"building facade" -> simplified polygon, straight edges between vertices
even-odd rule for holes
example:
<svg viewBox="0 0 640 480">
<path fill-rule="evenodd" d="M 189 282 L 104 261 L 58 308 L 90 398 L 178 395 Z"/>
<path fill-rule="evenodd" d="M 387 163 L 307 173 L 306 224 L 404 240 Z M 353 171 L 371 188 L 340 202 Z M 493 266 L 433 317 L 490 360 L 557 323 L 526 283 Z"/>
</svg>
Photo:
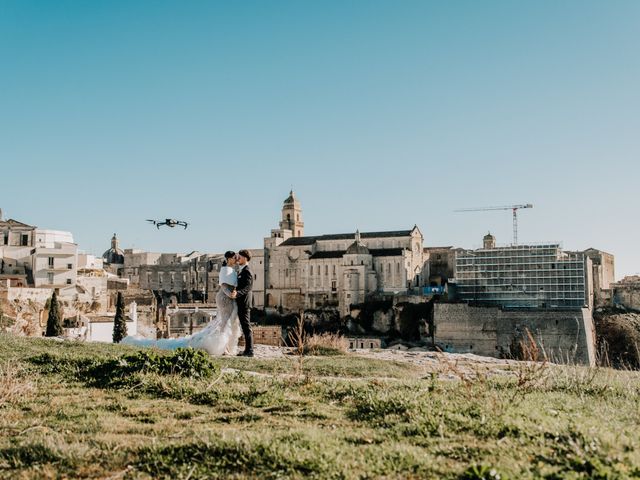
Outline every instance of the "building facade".
<svg viewBox="0 0 640 480">
<path fill-rule="evenodd" d="M 70 232 L 63 231 L 42 229 L 11 219 L 5 221 L 0 218 L 0 278 L 9 280 L 11 285 L 25 287 L 66 289 L 75 287 L 77 276 L 77 247 Z"/>
<path fill-rule="evenodd" d="M 494 238 L 490 235 L 485 237 L 483 248 L 471 251 L 467 250 L 457 254 L 455 278 L 458 299 L 478 304 L 514 308 L 591 308 L 591 260 L 582 252 L 567 252 L 562 250 L 559 244 L 519 245 L 496 247 Z"/>
<path fill-rule="evenodd" d="M 283 204 L 280 228 L 272 230 L 270 237 L 265 238 L 265 307 L 279 307 L 291 311 L 309 308 L 338 308 L 343 316 L 349 313 L 349 305 L 364 302 L 371 294 L 390 295 L 406 293 L 412 288 L 422 286 L 428 278 L 425 268 L 424 238 L 417 226 L 407 230 L 304 236 L 302 207 L 292 191 Z"/>
</svg>

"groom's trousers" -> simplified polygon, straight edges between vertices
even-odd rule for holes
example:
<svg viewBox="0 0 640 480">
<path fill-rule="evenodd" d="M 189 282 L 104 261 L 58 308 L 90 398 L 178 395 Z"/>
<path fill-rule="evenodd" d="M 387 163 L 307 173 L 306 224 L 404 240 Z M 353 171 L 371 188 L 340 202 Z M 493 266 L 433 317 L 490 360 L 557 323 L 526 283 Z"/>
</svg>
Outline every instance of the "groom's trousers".
<svg viewBox="0 0 640 480">
<path fill-rule="evenodd" d="M 238 309 L 238 315 L 245 341 L 245 352 L 253 352 L 253 334 L 250 321 L 250 300 L 249 296 L 242 298 L 238 297 L 237 301 Z"/>
</svg>

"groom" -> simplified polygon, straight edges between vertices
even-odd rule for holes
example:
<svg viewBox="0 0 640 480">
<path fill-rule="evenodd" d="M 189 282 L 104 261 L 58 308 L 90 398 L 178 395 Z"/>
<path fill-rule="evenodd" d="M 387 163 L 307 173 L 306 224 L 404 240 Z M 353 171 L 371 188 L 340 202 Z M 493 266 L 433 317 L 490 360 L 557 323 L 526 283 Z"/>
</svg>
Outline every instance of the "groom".
<svg viewBox="0 0 640 480">
<path fill-rule="evenodd" d="M 251 259 L 251 255 L 249 251 L 243 249 L 238 252 L 237 263 L 240 267 L 238 273 L 238 280 L 236 292 L 236 297 L 239 319 L 245 340 L 245 349 L 243 353 L 239 354 L 241 356 L 254 357 L 253 346 L 253 335 L 250 321 L 251 295 L 254 277 L 249 265 Z"/>
</svg>

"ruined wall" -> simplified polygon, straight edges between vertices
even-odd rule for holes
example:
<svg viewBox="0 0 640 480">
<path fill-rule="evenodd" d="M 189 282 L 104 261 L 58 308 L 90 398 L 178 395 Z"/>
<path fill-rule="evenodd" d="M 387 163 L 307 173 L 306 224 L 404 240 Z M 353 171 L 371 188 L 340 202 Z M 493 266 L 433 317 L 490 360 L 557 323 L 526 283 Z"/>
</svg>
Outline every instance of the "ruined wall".
<svg viewBox="0 0 640 480">
<path fill-rule="evenodd" d="M 466 304 L 452 304 L 440 303 L 434 305 L 435 342 L 447 351 L 461 353 L 472 353 L 480 355 L 497 357 L 509 354 L 513 345 L 526 336 L 526 330 L 530 331 L 541 349 L 545 352 L 550 361 L 561 363 L 574 363 L 595 365 L 595 334 L 591 312 L 587 309 L 563 310 L 535 309 L 507 310 L 491 307 L 471 307 Z"/>
<path fill-rule="evenodd" d="M 640 281 L 632 286 L 631 285 L 625 286 L 617 286 L 614 288 L 613 299 L 613 305 L 619 305 L 631 310 L 640 311 Z"/>
</svg>

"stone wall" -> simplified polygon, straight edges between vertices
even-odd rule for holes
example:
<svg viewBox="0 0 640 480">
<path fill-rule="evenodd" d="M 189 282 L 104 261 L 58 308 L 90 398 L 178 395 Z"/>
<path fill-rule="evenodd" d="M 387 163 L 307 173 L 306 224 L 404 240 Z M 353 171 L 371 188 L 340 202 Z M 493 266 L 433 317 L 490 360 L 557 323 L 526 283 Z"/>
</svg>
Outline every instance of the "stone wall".
<svg viewBox="0 0 640 480">
<path fill-rule="evenodd" d="M 564 310 L 534 309 L 504 310 L 492 307 L 472 307 L 466 304 L 436 303 L 434 307 L 435 342 L 446 351 L 460 353 L 472 353 L 485 356 L 499 357 L 511 354 L 512 346 L 522 340 L 526 340 L 526 330 L 532 334 L 538 345 L 550 361 L 561 363 L 572 363 L 595 365 L 595 334 L 591 312 L 587 309 Z"/>
<path fill-rule="evenodd" d="M 612 289 L 612 301 L 613 305 L 620 306 L 631 310 L 640 311 L 640 276 L 629 276 L 631 277 L 626 277 L 621 281 L 611 285 Z"/>
</svg>

